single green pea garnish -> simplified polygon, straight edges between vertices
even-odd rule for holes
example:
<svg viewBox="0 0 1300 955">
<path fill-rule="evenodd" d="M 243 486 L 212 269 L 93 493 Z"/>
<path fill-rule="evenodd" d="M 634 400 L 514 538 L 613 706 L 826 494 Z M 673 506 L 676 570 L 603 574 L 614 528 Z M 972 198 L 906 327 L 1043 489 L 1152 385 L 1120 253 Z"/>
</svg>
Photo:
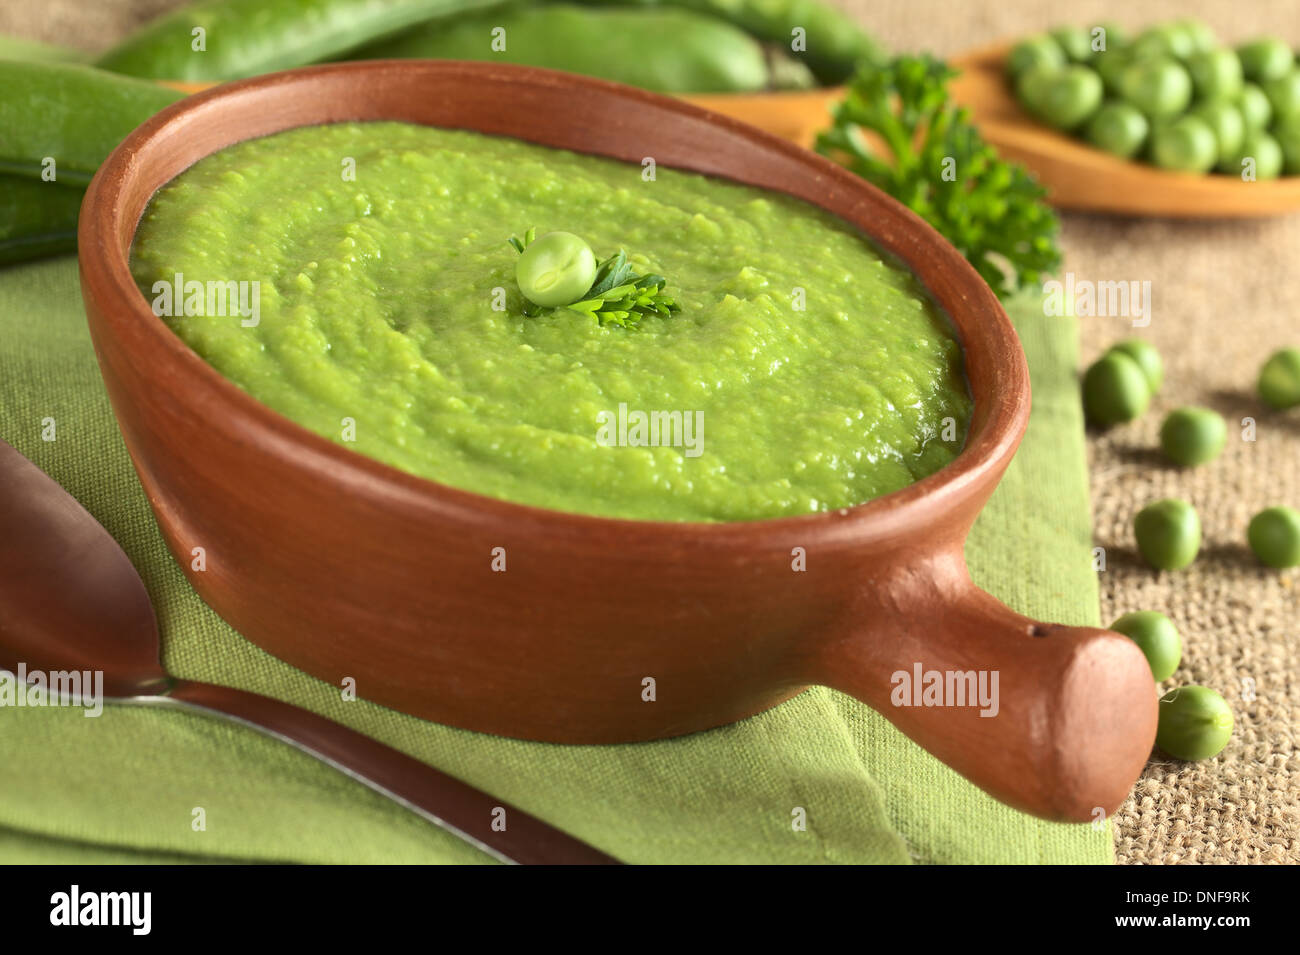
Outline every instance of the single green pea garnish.
<svg viewBox="0 0 1300 955">
<path fill-rule="evenodd" d="M 636 326 L 647 315 L 668 316 L 681 309 L 678 303 L 664 292 L 667 281 L 661 274 L 637 274 L 623 249 L 598 263 L 584 241 L 570 233 L 554 232 L 538 238 L 535 228 L 529 228 L 522 237 L 510 236 L 509 243 L 521 255 L 515 274 L 524 300 L 523 314 L 532 318 L 560 307 L 592 317 L 600 325 Z"/>
</svg>

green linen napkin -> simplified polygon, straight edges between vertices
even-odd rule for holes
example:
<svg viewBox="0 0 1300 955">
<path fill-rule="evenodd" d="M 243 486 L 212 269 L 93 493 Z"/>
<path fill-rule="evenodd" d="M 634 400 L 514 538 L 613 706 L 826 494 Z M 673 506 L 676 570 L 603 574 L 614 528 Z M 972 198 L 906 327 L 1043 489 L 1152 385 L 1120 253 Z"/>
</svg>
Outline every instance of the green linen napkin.
<svg viewBox="0 0 1300 955">
<path fill-rule="evenodd" d="M 1016 863 L 1107 863 L 1112 859 L 1109 830 L 1044 823 L 998 804 L 911 743 L 878 714 L 842 694 L 818 687 L 758 717 L 705 733 L 649 744 L 571 747 L 501 739 L 430 723 L 362 701 L 344 701 L 338 689 L 303 674 L 244 640 L 200 601 L 166 551 L 117 430 L 98 374 L 80 302 L 75 260 L 63 259 L 0 271 L 0 434 L 70 491 L 117 539 L 141 573 L 157 610 L 167 669 L 177 676 L 231 685 L 285 699 L 368 733 L 634 863 Z M 0 862 L 223 862 L 409 863 L 490 861 L 474 849 L 298 751 L 247 729 L 181 712 L 110 704 L 97 719 L 61 708 L 0 708 Z M 1023 613 L 1074 624 L 1097 624 L 1097 583 L 1089 564 L 1090 530 L 1082 427 L 1074 379 L 1076 328 L 1071 320 L 1045 318 L 1033 296 L 1012 306 L 1030 361 L 1035 392 L 1029 436 L 969 543 L 975 579 Z M 806 811 L 806 831 L 791 826 L 796 806 Z M 54 418 L 54 441 L 42 439 L 43 421 Z M 193 825 L 199 807 L 206 826 Z"/>
</svg>

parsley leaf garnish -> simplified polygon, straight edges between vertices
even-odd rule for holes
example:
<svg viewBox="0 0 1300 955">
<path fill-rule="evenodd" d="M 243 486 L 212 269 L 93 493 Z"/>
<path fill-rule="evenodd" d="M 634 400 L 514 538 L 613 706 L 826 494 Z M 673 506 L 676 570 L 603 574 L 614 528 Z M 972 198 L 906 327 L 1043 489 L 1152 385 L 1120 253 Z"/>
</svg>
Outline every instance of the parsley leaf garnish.
<svg viewBox="0 0 1300 955">
<path fill-rule="evenodd" d="M 833 126 L 818 136 L 816 150 L 835 159 L 918 213 L 957 248 L 1001 298 L 1036 282 L 1060 264 L 1059 218 L 1044 199 L 1045 190 L 1021 165 L 1004 160 L 982 139 L 968 112 L 949 101 L 948 83 L 957 72 L 929 55 L 901 56 L 880 67 L 863 64 L 849 84 L 846 97 L 832 110 Z M 883 151 L 867 141 L 862 132 L 874 133 L 884 145 Z"/>
</svg>

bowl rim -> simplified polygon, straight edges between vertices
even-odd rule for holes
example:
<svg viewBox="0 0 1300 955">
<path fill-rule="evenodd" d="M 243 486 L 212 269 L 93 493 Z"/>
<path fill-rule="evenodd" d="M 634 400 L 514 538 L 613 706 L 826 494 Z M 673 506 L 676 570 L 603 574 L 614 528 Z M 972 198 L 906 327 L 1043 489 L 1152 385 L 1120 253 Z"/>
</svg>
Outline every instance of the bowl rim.
<svg viewBox="0 0 1300 955">
<path fill-rule="evenodd" d="M 149 347 L 151 360 L 165 360 L 191 377 L 198 392 L 217 398 L 230 413 L 219 416 L 229 430 L 250 426 L 238 439 L 300 466 L 311 466 L 373 498 L 378 493 L 411 506 L 470 522 L 495 521 L 527 526 L 558 537 L 605 532 L 680 543 L 687 537 L 711 546 L 752 543 L 775 534 L 814 543 L 889 537 L 919 526 L 927 514 L 951 512 L 994 485 L 1023 437 L 1029 413 L 1031 382 L 1017 334 L 995 294 L 962 255 L 917 214 L 842 166 L 760 129 L 679 99 L 599 79 L 539 68 L 463 61 L 377 60 L 318 65 L 276 72 L 216 86 L 178 100 L 133 130 L 99 167 L 83 201 L 78 225 L 79 269 L 89 312 L 93 300 L 109 333 L 124 347 Z M 911 245 L 914 256 L 888 248 L 878 233 L 855 223 L 828 206 L 795 196 L 830 212 L 902 261 L 956 327 L 973 404 L 963 449 L 943 468 L 896 491 L 846 507 L 806 514 L 728 521 L 634 519 L 556 510 L 493 497 L 407 472 L 319 435 L 264 404 L 218 372 L 154 314 L 130 273 L 129 251 L 140 218 L 125 223 L 125 187 L 141 177 L 159 143 L 204 119 L 203 112 L 288 84 L 309 85 L 340 73 L 356 74 L 356 82 L 434 83 L 451 77 L 552 92 L 584 87 L 599 95 L 628 100 L 719 127 L 757 149 L 776 152 L 807 167 L 839 194 L 865 196 Z M 986 361 L 986 386 L 979 395 L 969 373 L 972 339 Z M 961 285 L 950 301 L 936 293 L 922 273 L 949 274 Z M 276 131 L 344 120 L 303 121 L 296 116 Z M 270 133 L 231 138 L 223 148 Z M 660 165 L 694 171 L 689 166 L 668 162 Z M 378 115 L 357 122 L 384 120 Z"/>
</svg>

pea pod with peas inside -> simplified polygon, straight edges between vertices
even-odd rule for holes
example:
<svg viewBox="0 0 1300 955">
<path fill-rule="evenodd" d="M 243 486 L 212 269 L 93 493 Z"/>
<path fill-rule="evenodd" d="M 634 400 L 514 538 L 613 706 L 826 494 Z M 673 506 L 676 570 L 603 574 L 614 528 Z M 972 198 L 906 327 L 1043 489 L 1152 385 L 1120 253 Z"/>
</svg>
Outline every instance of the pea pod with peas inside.
<svg viewBox="0 0 1300 955">
<path fill-rule="evenodd" d="M 825 84 L 841 83 L 852 76 L 859 63 L 883 65 L 888 57 L 875 40 L 851 17 L 820 0 L 581 0 L 593 6 L 679 7 L 727 21 L 759 39 L 782 47 L 804 61 L 818 80 Z"/>
<path fill-rule="evenodd" d="M 101 56 L 96 64 L 104 69 L 137 77 L 181 81 L 220 81 L 246 77 L 335 58 L 356 47 L 435 17 L 497 5 L 501 0 L 201 0 L 155 19 Z"/>
<path fill-rule="evenodd" d="M 599 77 L 661 92 L 753 92 L 776 86 L 810 88 L 816 82 L 803 64 L 788 57 L 773 70 L 762 46 L 745 32 L 721 20 L 683 9 L 616 8 L 595 9 L 569 4 L 549 4 L 538 6 L 518 6 L 455 17 L 440 18 L 349 54 L 348 58 L 419 58 L 481 60 L 550 68 Z"/>
</svg>

